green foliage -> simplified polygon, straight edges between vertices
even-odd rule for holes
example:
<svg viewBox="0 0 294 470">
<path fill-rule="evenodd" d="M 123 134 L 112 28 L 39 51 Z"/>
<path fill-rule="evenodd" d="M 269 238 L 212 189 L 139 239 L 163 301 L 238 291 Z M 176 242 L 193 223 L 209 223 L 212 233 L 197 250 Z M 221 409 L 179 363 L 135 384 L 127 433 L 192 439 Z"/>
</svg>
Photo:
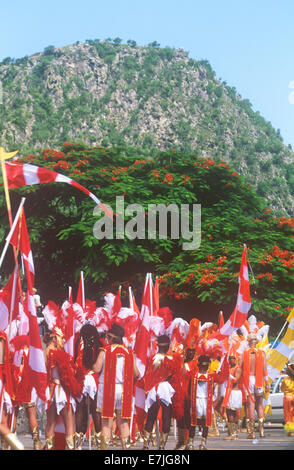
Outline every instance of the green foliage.
<svg viewBox="0 0 294 470">
<path fill-rule="evenodd" d="M 81 269 L 85 272 L 88 295 L 97 297 L 121 284 L 126 291 L 129 284 L 139 296 L 145 274 L 149 271 L 159 276 L 161 304 L 168 304 L 188 317 L 196 316 L 209 319 L 221 309 L 229 315 L 235 303 L 238 287 L 238 279 L 243 243 L 247 245 L 250 264 L 255 275 L 251 279 L 252 306 L 257 315 L 280 325 L 293 303 L 293 220 L 285 217 L 275 218 L 266 208 L 265 200 L 261 198 L 245 183 L 244 179 L 224 162 L 198 158 L 194 153 L 184 153 L 174 150 L 150 154 L 147 149 L 121 146 L 109 148 L 99 147 L 89 148 L 82 143 L 65 143 L 61 151 L 46 149 L 39 154 L 23 157 L 21 161 L 45 167 L 69 176 L 87 188 L 116 212 L 116 196 L 124 196 L 125 207 L 133 203 L 143 205 L 145 212 L 145 238 L 129 239 L 125 233 L 124 239 L 117 239 L 116 226 L 114 217 L 114 239 L 97 239 L 93 234 L 93 228 L 99 217 L 93 214 L 93 201 L 70 185 L 54 183 L 10 191 L 15 209 L 22 195 L 26 195 L 26 212 L 36 267 L 38 285 L 48 299 L 59 297 L 61 301 L 66 294 L 68 285 L 75 283 Z M 158 228 L 156 239 L 148 239 L 148 213 L 150 204 L 178 205 L 189 204 L 192 223 L 192 204 L 201 204 L 201 246 L 194 250 L 183 250 L 183 235 L 178 239 L 172 239 L 169 234 L 166 238 L 158 239 Z M 5 265 L 5 275 L 9 275 L 11 266 Z M 133 219 L 129 215 L 124 223 Z M 2 225 L 8 224 L 2 217 Z M 3 195 L 0 204 L 4 205 Z"/>
<path fill-rule="evenodd" d="M 89 145 L 121 145 L 125 143 L 146 149 L 153 155 L 159 149 L 163 151 L 175 147 L 182 152 L 195 152 L 199 157 L 208 155 L 216 161 L 223 160 L 232 164 L 233 168 L 244 175 L 247 181 L 274 205 L 275 215 L 294 215 L 293 164 L 293 150 L 282 143 L 281 134 L 257 112 L 253 111 L 251 102 L 239 96 L 236 89 L 217 79 L 215 73 L 207 60 L 194 60 L 182 49 L 162 47 L 156 40 L 141 48 L 131 39 L 124 45 L 119 37 L 102 40 L 86 40 L 87 47 L 78 44 L 61 49 L 48 45 L 40 55 L 20 59 L 6 58 L 0 64 L 0 77 L 3 99 L 0 109 L 0 128 L 3 147 L 28 149 L 31 153 L 46 146 L 60 146 L 66 140 L 84 141 Z M 268 183 L 272 176 L 278 177 L 272 189 Z"/>
</svg>

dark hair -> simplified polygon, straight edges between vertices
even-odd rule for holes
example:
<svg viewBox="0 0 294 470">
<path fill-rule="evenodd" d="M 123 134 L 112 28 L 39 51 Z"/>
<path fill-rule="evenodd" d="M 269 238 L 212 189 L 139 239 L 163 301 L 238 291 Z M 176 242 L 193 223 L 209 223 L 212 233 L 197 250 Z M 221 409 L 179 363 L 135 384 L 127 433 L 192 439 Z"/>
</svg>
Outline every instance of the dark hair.
<svg viewBox="0 0 294 470">
<path fill-rule="evenodd" d="M 125 336 L 125 332 L 124 328 L 121 325 L 114 323 L 111 325 L 111 329 L 107 332 L 113 334 L 113 336 L 122 338 Z"/>
<path fill-rule="evenodd" d="M 92 368 L 94 362 L 96 361 L 99 349 L 102 345 L 99 334 L 97 330 L 94 326 L 87 322 L 81 329 L 77 340 L 75 344 L 75 348 L 74 361 L 76 361 L 78 352 L 78 347 L 82 338 L 84 345 L 82 361 L 84 367 L 88 370 Z"/>
<path fill-rule="evenodd" d="M 48 331 L 43 335 L 42 339 L 45 345 L 47 346 L 52 340 L 52 338 L 51 334 L 53 334 L 49 331 Z"/>
</svg>

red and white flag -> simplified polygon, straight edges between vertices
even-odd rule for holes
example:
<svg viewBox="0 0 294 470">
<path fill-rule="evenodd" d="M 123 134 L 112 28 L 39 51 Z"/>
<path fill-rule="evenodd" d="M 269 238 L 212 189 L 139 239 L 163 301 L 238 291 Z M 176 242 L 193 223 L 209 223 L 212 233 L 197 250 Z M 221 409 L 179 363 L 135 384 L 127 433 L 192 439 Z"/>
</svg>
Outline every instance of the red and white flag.
<svg viewBox="0 0 294 470">
<path fill-rule="evenodd" d="M 64 350 L 73 357 L 74 357 L 74 341 L 75 337 L 74 328 L 74 311 L 73 304 L 71 300 L 64 302 L 61 308 L 64 319 L 65 326 L 64 331 L 64 337 L 65 341 L 64 346 Z"/>
<path fill-rule="evenodd" d="M 10 243 L 15 246 L 19 246 L 21 252 L 23 256 L 27 282 L 27 294 L 24 306 L 25 311 L 29 319 L 29 335 L 30 339 L 29 358 L 29 363 L 31 379 L 32 382 L 40 399 L 46 402 L 47 373 L 37 319 L 33 288 L 34 284 L 34 267 L 30 243 L 24 212 L 23 210 L 22 215 L 17 224 L 14 232 L 10 240 Z"/>
<path fill-rule="evenodd" d="M 24 211 L 22 208 L 22 213 L 18 220 L 10 239 L 10 243 L 18 249 L 19 249 L 23 257 L 25 268 L 29 273 L 29 279 L 27 279 L 28 287 L 29 289 L 29 284 L 31 284 L 31 288 L 33 289 L 35 277 L 35 271 L 32 253 L 30 246 L 30 244 Z"/>
<path fill-rule="evenodd" d="M 129 308 L 138 314 L 139 318 L 140 316 L 140 311 L 136 303 L 134 293 L 133 295 L 132 289 L 133 288 L 129 287 Z"/>
<path fill-rule="evenodd" d="M 236 330 L 240 328 L 244 323 L 247 318 L 251 305 L 250 287 L 248 271 L 246 252 L 246 245 L 244 245 L 243 250 L 240 270 L 239 277 L 239 287 L 238 291 L 237 302 L 234 310 L 229 319 L 220 327 L 219 331 L 212 336 L 217 338 L 217 339 L 221 340 L 229 336 Z"/>
<path fill-rule="evenodd" d="M 17 188 L 29 185 L 57 182 L 67 183 L 81 191 L 90 197 L 108 216 L 112 218 L 113 214 L 111 210 L 103 204 L 101 202 L 96 196 L 87 189 L 72 179 L 66 176 L 45 168 L 29 164 L 16 162 L 5 162 L 5 167 L 9 189 Z"/>
<path fill-rule="evenodd" d="M 135 343 L 134 350 L 137 365 L 141 376 L 143 376 L 145 372 L 146 365 L 150 344 L 150 319 L 152 315 L 153 309 L 153 288 L 151 275 L 149 272 L 146 276 L 141 308 L 140 317 L 140 324 Z"/>
<path fill-rule="evenodd" d="M 145 281 L 144 290 L 142 298 L 140 317 L 141 322 L 138 331 L 134 348 L 136 363 L 140 373 L 140 380 L 136 380 L 135 393 L 135 401 L 136 421 L 140 431 L 142 432 L 144 420 L 146 415 L 145 410 L 145 400 L 146 398 L 144 382 L 142 379 L 146 369 L 147 359 L 150 353 L 150 326 L 153 309 L 153 287 L 151 274 L 147 273 Z"/>
<path fill-rule="evenodd" d="M 0 330 L 4 331 L 12 321 L 16 319 L 19 313 L 19 292 L 17 279 L 18 277 L 18 271 L 17 267 L 16 267 L 8 282 L 4 288 L 0 290 Z"/>
<path fill-rule="evenodd" d="M 84 282 L 83 271 L 81 271 L 79 283 L 77 296 L 76 301 L 76 303 L 80 305 L 84 310 L 85 306 L 85 299 Z"/>
<path fill-rule="evenodd" d="M 158 276 L 156 276 L 155 285 L 154 284 L 153 295 L 153 316 L 156 316 L 158 312 L 160 307 L 159 302 L 159 285 Z"/>
</svg>

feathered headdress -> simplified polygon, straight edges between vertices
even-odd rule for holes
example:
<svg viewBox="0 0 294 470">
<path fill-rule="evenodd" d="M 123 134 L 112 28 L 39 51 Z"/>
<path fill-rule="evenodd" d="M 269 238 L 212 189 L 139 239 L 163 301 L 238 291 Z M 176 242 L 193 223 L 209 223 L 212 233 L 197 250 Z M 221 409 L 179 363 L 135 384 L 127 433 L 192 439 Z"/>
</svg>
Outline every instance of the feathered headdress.
<svg viewBox="0 0 294 470">
<path fill-rule="evenodd" d="M 62 346 L 62 340 L 64 337 L 64 331 L 65 325 L 62 310 L 53 301 L 49 301 L 43 310 L 43 315 L 48 328 L 57 338 L 59 346 Z"/>
<path fill-rule="evenodd" d="M 124 328 L 125 334 L 123 339 L 124 343 L 128 348 L 133 349 L 134 347 L 136 336 L 140 322 L 139 314 L 130 308 L 122 307 L 115 317 L 115 323 L 119 325 Z"/>
<path fill-rule="evenodd" d="M 172 310 L 168 307 L 162 307 L 158 310 L 157 315 L 163 319 L 164 327 L 166 329 L 170 326 L 173 320 L 173 314 Z"/>
<path fill-rule="evenodd" d="M 172 349 L 174 343 L 178 343 L 180 344 L 182 349 L 184 349 L 184 345 L 189 331 L 189 323 L 185 320 L 183 318 L 177 317 L 179 318 L 175 318 L 167 329 L 165 333 L 166 334 L 170 337 L 171 341 L 171 347 Z"/>
<path fill-rule="evenodd" d="M 212 359 L 216 359 L 220 356 L 222 356 L 222 348 L 220 342 L 216 339 L 211 339 L 201 338 L 198 342 L 197 346 L 196 347 L 196 352 L 198 356 L 200 356 L 204 355 L 208 356 Z"/>
<path fill-rule="evenodd" d="M 240 330 L 243 336 L 246 343 L 242 345 L 243 349 L 248 346 L 248 342 L 249 336 L 253 334 L 256 335 L 257 341 L 260 342 L 265 339 L 268 334 L 269 329 L 269 325 L 264 324 L 264 322 L 258 322 L 255 316 L 256 315 L 252 315 L 243 323 L 245 324 L 240 327 Z"/>
<path fill-rule="evenodd" d="M 197 318 L 193 318 L 190 322 L 189 327 L 189 329 L 186 340 L 186 347 L 191 349 L 195 349 L 199 337 L 200 331 L 200 322 Z"/>
</svg>

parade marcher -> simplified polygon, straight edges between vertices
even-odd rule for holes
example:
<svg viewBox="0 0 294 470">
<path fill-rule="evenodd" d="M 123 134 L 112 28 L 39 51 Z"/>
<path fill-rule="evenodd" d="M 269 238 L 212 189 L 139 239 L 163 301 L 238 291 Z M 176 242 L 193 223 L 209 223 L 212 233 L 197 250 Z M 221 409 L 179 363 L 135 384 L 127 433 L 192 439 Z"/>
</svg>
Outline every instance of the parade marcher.
<svg viewBox="0 0 294 470">
<path fill-rule="evenodd" d="M 37 319 L 39 327 L 40 337 L 44 336 L 46 329 L 46 324 L 45 319 L 43 315 L 42 311 L 44 307 L 42 303 L 41 304 L 41 299 L 36 288 L 33 288 L 34 296 L 33 296 L 36 309 Z"/>
<path fill-rule="evenodd" d="M 47 421 L 45 430 L 46 446 L 47 450 L 54 450 L 54 440 L 55 428 L 59 415 L 62 416 L 65 428 L 66 449 L 70 450 L 74 450 L 75 420 L 76 403 L 75 399 L 81 396 L 83 389 L 85 371 L 74 364 L 73 359 L 69 354 L 64 351 L 64 336 L 62 331 L 59 327 L 55 326 L 52 331 L 48 333 L 49 340 L 47 344 L 45 355 L 46 361 L 48 382 L 47 395 Z"/>
<path fill-rule="evenodd" d="M 4 430 L 9 429 L 9 416 L 12 416 L 13 410 L 13 406 L 12 401 L 14 400 L 15 394 L 14 390 L 11 363 L 11 357 L 8 344 L 8 339 L 6 334 L 4 331 L 0 331 L 0 421 L 4 431 L 1 434 L 2 450 L 8 449 L 8 445 L 13 445 L 13 441 L 15 440 L 15 445 L 17 445 L 17 439 L 14 433 L 8 433 Z"/>
<path fill-rule="evenodd" d="M 267 376 L 266 357 L 265 352 L 261 349 L 257 349 L 256 346 L 259 341 L 257 334 L 251 332 L 247 337 L 249 348 L 245 349 L 240 356 L 239 363 L 241 370 L 241 382 L 244 387 L 247 398 L 245 406 L 247 424 L 248 428 L 248 439 L 255 439 L 255 433 L 254 429 L 255 423 L 255 409 L 258 417 L 258 425 L 260 437 L 264 437 L 264 414 L 263 399 L 264 393 L 268 393 L 269 389 L 268 377 Z"/>
<path fill-rule="evenodd" d="M 199 450 L 205 450 L 208 435 L 208 431 L 212 424 L 213 412 L 214 414 L 213 406 L 214 392 L 215 384 L 224 382 L 227 378 L 229 374 L 229 366 L 226 356 L 224 358 L 219 372 L 209 373 L 208 371 L 212 357 L 218 355 L 217 350 L 219 346 L 217 342 L 213 341 L 207 341 L 203 340 L 197 347 L 198 351 L 202 351 L 198 358 L 198 370 L 196 370 L 191 373 L 188 391 L 190 400 L 191 416 L 191 424 L 196 430 L 196 426 L 200 426 L 202 429 L 202 436 Z M 190 440 L 190 448 L 193 449 L 193 435 Z"/>
<path fill-rule="evenodd" d="M 220 435 L 219 428 L 218 430 L 217 413 L 218 407 L 220 404 L 222 397 L 221 398 L 222 386 L 224 384 L 215 384 L 214 390 L 213 401 L 213 407 L 212 424 L 210 428 L 208 433 L 208 437 L 219 437 Z M 220 356 L 218 356 L 218 357 L 212 360 L 211 361 L 209 366 L 208 373 L 216 373 L 220 365 Z"/>
<path fill-rule="evenodd" d="M 86 322 L 82 327 L 75 345 L 75 362 L 84 367 L 87 372 L 85 378 L 83 392 L 82 396 L 76 400 L 77 407 L 75 415 L 76 433 L 76 440 L 75 449 L 81 449 L 85 434 L 87 429 L 89 414 L 90 414 L 93 420 L 95 431 L 95 441 L 98 448 L 100 444 L 101 424 L 101 414 L 97 412 L 96 408 L 98 384 L 98 375 L 93 372 L 93 365 L 96 361 L 98 356 L 99 350 L 103 345 L 97 330 L 92 324 Z"/>
<path fill-rule="evenodd" d="M 176 392 L 175 388 L 171 385 L 174 375 L 177 374 L 180 380 L 180 364 L 177 355 L 168 354 L 171 341 L 168 335 L 162 335 L 157 338 L 158 351 L 148 360 L 144 377 L 145 389 L 146 394 L 145 409 L 147 413 L 143 437 L 144 441 L 144 449 L 148 449 L 149 442 L 152 438 L 152 432 L 160 407 L 162 414 L 162 430 L 160 433 L 160 439 L 159 448 L 164 449 L 169 435 L 173 410 L 173 398 Z"/>
<path fill-rule="evenodd" d="M 228 436 L 223 439 L 228 440 L 238 440 L 238 421 L 239 419 L 238 410 L 241 410 L 242 406 L 243 398 L 243 394 L 239 384 L 240 379 L 241 375 L 241 370 L 239 366 L 238 367 L 237 356 L 232 351 L 228 356 L 230 368 L 230 373 L 229 377 L 226 382 L 226 387 L 224 396 L 222 406 L 226 411 L 227 422 L 228 432 Z"/>
<path fill-rule="evenodd" d="M 9 427 L 4 424 L 0 423 L 0 433 L 2 445 L 4 442 L 6 446 L 6 448 L 10 448 L 9 447 L 13 450 L 24 450 L 24 446 L 19 440 L 15 433 L 12 433 Z M 2 446 L 2 450 L 4 450 L 3 448 Z"/>
<path fill-rule="evenodd" d="M 294 362 L 287 365 L 286 371 L 287 377 L 284 378 L 281 385 L 281 390 L 284 394 L 283 401 L 284 417 L 285 423 L 284 428 L 288 436 L 294 437 Z"/>
<path fill-rule="evenodd" d="M 125 334 L 125 329 L 118 324 L 113 323 L 106 336 L 108 343 L 106 347 L 102 348 L 96 361 L 93 366 L 93 371 L 99 375 L 99 383 L 97 397 L 97 409 L 101 414 L 101 437 L 100 450 L 104 450 L 108 449 L 112 431 L 114 417 L 116 414 L 117 425 L 119 429 L 122 449 L 125 450 L 130 448 L 130 434 L 129 423 L 132 413 L 132 404 L 134 384 L 134 379 L 140 375 L 136 365 L 133 351 L 125 347 L 123 343 L 123 338 Z"/>
<path fill-rule="evenodd" d="M 188 388 L 188 383 L 187 379 L 192 370 L 198 369 L 198 361 L 195 357 L 195 348 L 187 347 L 184 352 L 183 374 L 182 381 L 182 387 L 184 399 L 184 411 L 183 415 L 181 419 L 177 420 L 177 438 L 178 438 L 175 450 L 189 450 L 189 446 L 188 442 L 193 440 L 195 434 L 195 430 L 190 424 L 191 421 L 190 416 L 190 404 L 189 400 L 187 386 Z"/>
<path fill-rule="evenodd" d="M 37 418 L 37 406 L 36 406 L 38 399 L 36 391 L 30 380 L 29 357 L 29 352 L 30 340 L 28 335 L 17 335 L 10 341 L 11 351 L 13 354 L 13 373 L 15 385 L 15 398 L 14 402 L 15 408 L 15 427 L 20 405 L 23 406 L 26 412 L 33 441 L 34 450 L 43 450 L 43 445 L 40 439 L 40 433 L 39 424 Z"/>
</svg>

